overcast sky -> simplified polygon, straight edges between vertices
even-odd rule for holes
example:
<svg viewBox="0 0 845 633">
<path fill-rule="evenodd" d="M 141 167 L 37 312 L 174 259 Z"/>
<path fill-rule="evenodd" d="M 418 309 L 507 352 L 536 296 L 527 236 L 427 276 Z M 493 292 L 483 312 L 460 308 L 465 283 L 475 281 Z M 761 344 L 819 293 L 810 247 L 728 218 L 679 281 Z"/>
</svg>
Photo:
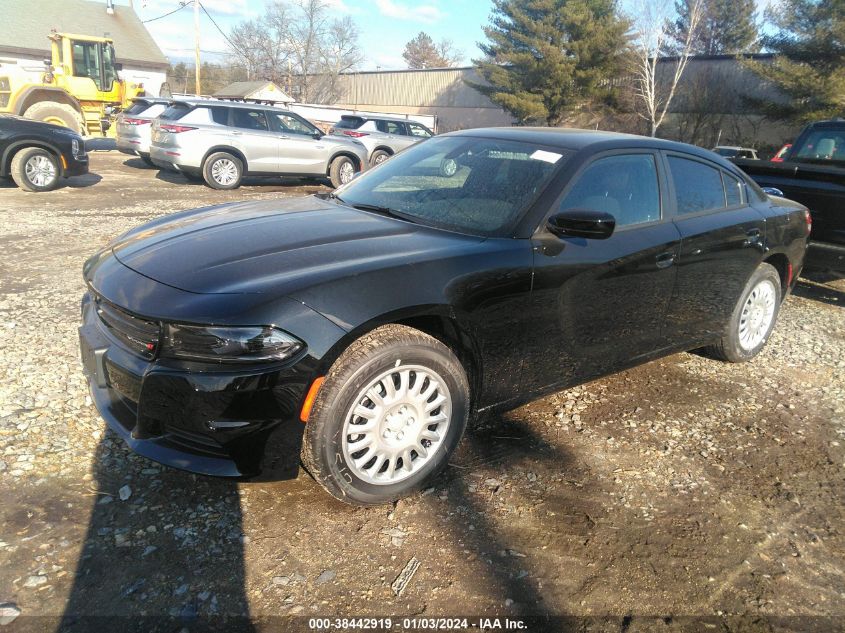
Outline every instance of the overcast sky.
<svg viewBox="0 0 845 633">
<path fill-rule="evenodd" d="M 422 30 L 437 40 L 450 38 L 463 53 L 465 64 L 480 56 L 477 43 L 484 40 L 482 28 L 487 22 L 492 6 L 492 0 L 326 0 L 338 17 L 348 15 L 354 19 L 360 30 L 360 42 L 365 58 L 363 69 L 393 69 L 406 68 L 401 56 L 405 43 Z M 193 59 L 193 9 L 189 6 L 172 15 L 148 22 L 146 25 L 167 57 Z M 258 17 L 262 12 L 266 0 L 200 0 L 226 34 L 239 21 Z M 226 41 L 208 17 L 201 15 L 201 44 L 204 61 L 222 61 L 228 48 Z M 142 20 L 151 20 L 179 7 L 179 0 L 134 0 L 134 5 Z M 761 5 L 768 0 L 759 0 Z"/>
</svg>

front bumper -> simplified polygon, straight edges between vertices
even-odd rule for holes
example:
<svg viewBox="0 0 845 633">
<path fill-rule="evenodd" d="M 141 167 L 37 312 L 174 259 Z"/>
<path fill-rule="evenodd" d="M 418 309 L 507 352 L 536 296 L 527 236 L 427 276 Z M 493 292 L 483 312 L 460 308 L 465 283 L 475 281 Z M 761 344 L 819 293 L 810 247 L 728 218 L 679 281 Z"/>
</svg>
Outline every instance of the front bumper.
<svg viewBox="0 0 845 633">
<path fill-rule="evenodd" d="M 64 178 L 84 175 L 89 172 L 89 160 L 87 154 L 85 154 L 75 157 L 71 154 L 64 154 L 63 156 L 67 165 L 63 167 L 62 174 Z"/>
<path fill-rule="evenodd" d="M 108 424 L 134 452 L 166 465 L 197 473 L 224 477 L 287 476 L 273 473 L 296 472 L 303 427 L 297 416 L 310 374 L 300 363 L 272 368 L 221 369 L 219 365 L 207 366 L 179 364 L 160 359 L 146 360 L 124 348 L 108 334 L 97 315 L 94 303 L 86 293 L 82 306 L 83 322 L 79 330 L 81 359 L 94 404 Z"/>
</svg>

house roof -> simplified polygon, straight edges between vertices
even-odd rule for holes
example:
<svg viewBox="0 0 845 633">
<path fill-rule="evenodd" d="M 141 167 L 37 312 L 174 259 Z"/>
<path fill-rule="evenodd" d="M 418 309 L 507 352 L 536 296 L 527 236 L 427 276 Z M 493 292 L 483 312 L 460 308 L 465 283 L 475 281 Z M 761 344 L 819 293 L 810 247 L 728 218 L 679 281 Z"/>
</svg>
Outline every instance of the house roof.
<svg viewBox="0 0 845 633">
<path fill-rule="evenodd" d="M 261 81 L 247 81 L 235 82 L 215 92 L 213 96 L 217 98 L 232 99 L 242 99 L 253 98 L 254 93 L 264 90 L 274 91 L 278 93 L 277 97 L 273 101 L 284 102 L 293 102 L 294 100 L 283 92 L 280 87 L 269 81 L 263 80 Z"/>
<path fill-rule="evenodd" d="M 5 2 L 0 23 L 0 55 L 32 55 L 49 58 L 50 52 L 48 36 L 53 29 L 59 32 L 109 38 L 113 39 L 117 61 L 127 65 L 166 70 L 168 61 L 131 6 L 115 4 L 113 15 L 107 14 L 105 0 L 38 0 L 37 4 L 26 2 Z"/>
</svg>

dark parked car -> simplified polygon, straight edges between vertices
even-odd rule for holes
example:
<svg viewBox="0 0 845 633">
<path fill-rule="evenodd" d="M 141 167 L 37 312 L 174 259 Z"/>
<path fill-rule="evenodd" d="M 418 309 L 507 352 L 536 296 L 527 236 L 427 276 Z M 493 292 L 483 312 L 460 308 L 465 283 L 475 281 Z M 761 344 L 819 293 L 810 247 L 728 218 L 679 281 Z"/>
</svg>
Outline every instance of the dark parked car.
<svg viewBox="0 0 845 633">
<path fill-rule="evenodd" d="M 812 230 L 806 264 L 806 268 L 845 274 L 845 118 L 814 123 L 807 125 L 779 162 L 738 160 L 737 164 L 761 186 L 770 189 L 773 194 L 786 196 L 808 206 L 812 217 Z"/>
<path fill-rule="evenodd" d="M 43 192 L 52 190 L 57 186 L 61 178 L 86 174 L 88 170 L 88 159 L 83 138 L 66 127 L 35 121 L 14 115 L 0 114 L 0 177 L 11 177 L 21 189 L 31 192 Z"/>
<path fill-rule="evenodd" d="M 359 504 L 382 503 L 414 490 L 445 465 L 472 414 L 514 406 L 544 394 L 671 353 L 708 346 L 714 356 L 731 361 L 749 360 L 766 344 L 781 304 L 802 265 L 808 232 L 806 208 L 782 199 L 770 199 L 731 163 L 702 149 L 660 140 L 598 132 L 511 128 L 470 130 L 437 137 L 413 147 L 327 196 L 233 204 L 190 211 L 153 221 L 124 235 L 86 262 L 81 349 L 94 400 L 102 415 L 135 451 L 166 464 L 201 473 L 235 476 L 254 475 L 282 459 L 276 447 L 301 441 L 305 467 L 335 497 Z"/>
</svg>

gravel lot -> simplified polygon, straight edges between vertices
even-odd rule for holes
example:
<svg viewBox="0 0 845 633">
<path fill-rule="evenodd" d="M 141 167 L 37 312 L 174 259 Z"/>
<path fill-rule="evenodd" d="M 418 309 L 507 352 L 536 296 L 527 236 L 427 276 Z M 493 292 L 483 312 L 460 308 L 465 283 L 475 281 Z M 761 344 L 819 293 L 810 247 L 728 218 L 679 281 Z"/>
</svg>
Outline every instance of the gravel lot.
<svg viewBox="0 0 845 633">
<path fill-rule="evenodd" d="M 450 468 L 425 493 L 391 507 L 355 509 L 332 500 L 303 471 L 293 480 L 269 483 L 232 483 L 169 470 L 130 453 L 104 426 L 89 399 L 77 359 L 77 330 L 83 260 L 114 236 L 139 223 L 180 209 L 231 200 L 303 195 L 321 186 L 257 180 L 235 192 L 218 192 L 152 170 L 117 152 L 92 153 L 92 173 L 51 194 L 28 194 L 0 185 L 0 543 L 0 624 L 14 618 L 9 630 L 49 630 L 63 614 L 70 631 L 85 624 L 74 616 L 170 616 L 167 631 L 206 622 L 205 616 L 253 616 L 253 631 L 285 630 L 273 616 L 550 615 L 614 617 L 581 621 L 584 630 L 699 630 L 705 616 L 714 630 L 843 630 L 845 607 L 845 279 L 824 284 L 803 280 L 781 312 L 779 324 L 765 352 L 749 365 L 727 365 L 692 354 L 680 354 L 552 396 L 509 413 L 487 418 L 468 434 Z M 390 586 L 413 556 L 421 565 L 399 597 Z M 557 630 L 563 623 L 534 626 L 533 630 Z"/>
</svg>

